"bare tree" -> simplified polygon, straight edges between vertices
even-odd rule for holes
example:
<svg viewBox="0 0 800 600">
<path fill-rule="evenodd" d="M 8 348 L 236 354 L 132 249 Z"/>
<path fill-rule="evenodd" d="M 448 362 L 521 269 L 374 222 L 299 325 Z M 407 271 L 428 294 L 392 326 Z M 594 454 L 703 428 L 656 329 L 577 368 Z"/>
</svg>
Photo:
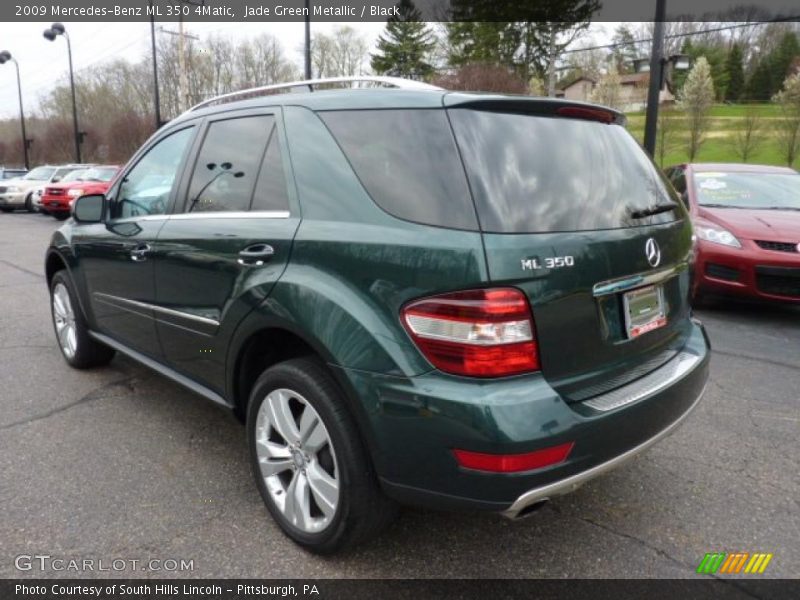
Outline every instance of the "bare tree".
<svg viewBox="0 0 800 600">
<path fill-rule="evenodd" d="M 339 26 L 330 34 L 318 33 L 313 37 L 311 46 L 312 62 L 316 77 L 356 76 L 364 74 L 367 70 L 369 55 L 369 46 L 364 36 L 350 26 Z"/>
<path fill-rule="evenodd" d="M 675 147 L 675 140 L 677 132 L 676 122 L 676 118 L 673 111 L 661 110 L 659 113 L 657 124 L 656 151 L 659 166 L 664 167 L 666 155 Z"/>
<path fill-rule="evenodd" d="M 600 79 L 592 92 L 590 99 L 593 102 L 607 106 L 616 110 L 622 110 L 623 106 L 621 82 L 620 76 L 615 65 L 612 65 L 610 69 Z"/>
<path fill-rule="evenodd" d="M 752 107 L 748 107 L 741 121 L 741 126 L 736 131 L 734 137 L 734 151 L 743 163 L 747 163 L 757 149 L 761 144 L 763 140 L 761 120 L 757 110 Z"/>
<path fill-rule="evenodd" d="M 785 79 L 782 90 L 772 98 L 780 106 L 781 114 L 777 133 L 779 146 L 787 165 L 792 167 L 800 152 L 800 73 L 795 73 Z"/>
<path fill-rule="evenodd" d="M 527 91 L 525 82 L 510 69 L 502 66 L 476 64 L 461 67 L 447 74 L 434 79 L 433 84 L 449 90 L 470 91 L 479 91 L 503 93 L 523 94 Z"/>
<path fill-rule="evenodd" d="M 678 106 L 685 114 L 689 131 L 687 150 L 690 162 L 694 160 L 697 155 L 706 135 L 709 123 L 709 113 L 714 101 L 714 88 L 708 61 L 703 57 L 699 57 L 687 77 L 684 85 L 679 95 Z"/>
</svg>

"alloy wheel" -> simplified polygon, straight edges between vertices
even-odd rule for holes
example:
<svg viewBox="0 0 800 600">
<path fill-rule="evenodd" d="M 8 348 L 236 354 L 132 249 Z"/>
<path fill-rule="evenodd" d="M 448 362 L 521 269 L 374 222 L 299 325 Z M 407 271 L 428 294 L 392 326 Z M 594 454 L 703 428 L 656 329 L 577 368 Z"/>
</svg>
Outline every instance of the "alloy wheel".
<svg viewBox="0 0 800 600">
<path fill-rule="evenodd" d="M 277 508 L 291 525 L 305 533 L 319 533 L 330 525 L 339 504 L 340 486 L 339 471 L 331 438 L 317 411 L 303 396 L 291 390 L 282 388 L 269 393 L 259 408 L 256 425 L 255 442 L 259 468 L 269 495 Z"/>
<path fill-rule="evenodd" d="M 57 283 L 53 290 L 52 301 L 53 316 L 58 340 L 60 346 L 63 352 L 68 359 L 73 359 L 77 350 L 77 333 L 75 319 L 75 314 L 71 302 L 69 294 L 65 285 L 61 283 Z"/>
</svg>

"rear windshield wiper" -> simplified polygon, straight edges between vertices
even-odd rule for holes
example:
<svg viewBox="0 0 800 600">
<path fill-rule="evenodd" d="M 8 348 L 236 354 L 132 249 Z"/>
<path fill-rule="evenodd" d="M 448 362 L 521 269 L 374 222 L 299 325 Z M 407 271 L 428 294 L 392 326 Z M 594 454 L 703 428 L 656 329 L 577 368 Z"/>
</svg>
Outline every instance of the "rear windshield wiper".
<svg viewBox="0 0 800 600">
<path fill-rule="evenodd" d="M 678 205 L 671 202 L 667 203 L 656 204 L 644 209 L 635 210 L 630 212 L 630 217 L 636 219 L 640 219 L 670 211 L 675 209 Z"/>
</svg>

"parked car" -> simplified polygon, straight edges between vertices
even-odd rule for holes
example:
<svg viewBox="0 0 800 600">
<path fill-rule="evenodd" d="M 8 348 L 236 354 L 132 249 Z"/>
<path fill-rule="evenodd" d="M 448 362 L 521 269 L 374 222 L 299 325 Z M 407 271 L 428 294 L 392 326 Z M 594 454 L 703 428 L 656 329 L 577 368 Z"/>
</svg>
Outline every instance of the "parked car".
<svg viewBox="0 0 800 600">
<path fill-rule="evenodd" d="M 24 176 L 28 172 L 27 169 L 21 168 L 14 168 L 0 167 L 0 180 L 12 179 Z"/>
<path fill-rule="evenodd" d="M 34 168 L 22 177 L 4 181 L 0 183 L 0 212 L 10 212 L 15 209 L 24 208 L 30 212 L 34 211 L 33 202 L 33 193 L 37 187 L 60 181 L 65 175 L 79 168 L 84 168 L 90 165 L 71 165 L 53 166 L 47 165 Z"/>
<path fill-rule="evenodd" d="M 119 169 L 119 165 L 100 165 L 75 171 L 66 176 L 61 182 L 47 186 L 42 197 L 43 210 L 60 220 L 64 220 L 70 216 L 70 210 L 75 199 L 83 195 L 96 194 L 102 194 L 106 192 Z"/>
<path fill-rule="evenodd" d="M 117 350 L 233 411 L 245 420 L 255 481 L 270 513 L 290 539 L 317 552 L 330 552 L 376 534 L 392 516 L 395 502 L 496 511 L 514 519 L 630 459 L 672 431 L 699 402 L 708 377 L 709 347 L 702 325 L 691 317 L 688 296 L 692 233 L 687 211 L 658 170 L 623 126 L 624 116 L 609 109 L 566 101 L 448 92 L 416 82 L 376 79 L 405 89 L 333 90 L 249 98 L 217 98 L 171 121 L 138 151 L 105 194 L 77 198 L 72 218 L 53 235 L 45 260 L 56 338 L 67 364 L 80 369 L 107 364 Z"/>
<path fill-rule="evenodd" d="M 667 174 L 689 209 L 694 222 L 697 239 L 692 293 L 695 303 L 703 303 L 711 295 L 725 295 L 800 303 L 800 174 L 790 168 L 755 165 L 727 164 L 683 164 L 668 169 Z"/>
<path fill-rule="evenodd" d="M 34 190 L 32 203 L 34 210 L 48 215 L 49 213 L 45 208 L 43 204 L 43 198 L 46 188 L 50 186 L 77 181 L 80 176 L 85 170 L 83 167 L 72 171 L 66 174 L 58 183 L 40 186 Z"/>
</svg>

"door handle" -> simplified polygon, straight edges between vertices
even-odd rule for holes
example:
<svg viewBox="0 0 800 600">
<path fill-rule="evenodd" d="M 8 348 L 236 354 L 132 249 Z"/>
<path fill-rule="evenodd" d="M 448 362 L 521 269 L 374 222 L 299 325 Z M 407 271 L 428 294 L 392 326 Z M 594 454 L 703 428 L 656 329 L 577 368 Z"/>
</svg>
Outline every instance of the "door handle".
<svg viewBox="0 0 800 600">
<path fill-rule="evenodd" d="M 238 264 L 245 266 L 260 266 L 271 259 L 275 252 L 273 247 L 268 244 L 256 244 L 248 247 L 239 252 Z"/>
<path fill-rule="evenodd" d="M 149 244 L 144 243 L 138 245 L 130 252 L 131 260 L 137 262 L 141 262 L 147 260 L 147 255 L 152 249 Z"/>
</svg>

